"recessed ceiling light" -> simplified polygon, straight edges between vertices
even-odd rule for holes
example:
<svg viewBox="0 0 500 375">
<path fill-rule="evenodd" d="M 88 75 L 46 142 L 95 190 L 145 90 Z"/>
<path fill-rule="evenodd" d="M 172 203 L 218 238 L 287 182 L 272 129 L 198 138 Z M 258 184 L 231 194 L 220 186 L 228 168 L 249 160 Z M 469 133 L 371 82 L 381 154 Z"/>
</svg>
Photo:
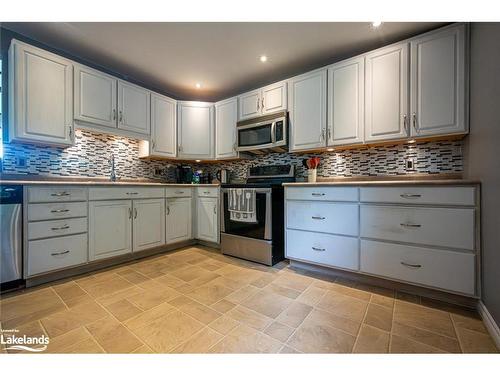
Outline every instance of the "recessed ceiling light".
<svg viewBox="0 0 500 375">
<path fill-rule="evenodd" d="M 380 21 L 374 21 L 376 22 L 372 22 L 372 27 L 377 28 L 381 26 L 382 24 L 382 22 Z"/>
<path fill-rule="evenodd" d="M 199 83 L 195 83 L 197 84 L 195 85 L 197 89 L 200 89 L 201 87 L 201 83 L 197 82 Z"/>
<path fill-rule="evenodd" d="M 260 61 L 263 63 L 267 62 L 268 59 L 266 55 L 261 55 L 260 57 Z"/>
</svg>

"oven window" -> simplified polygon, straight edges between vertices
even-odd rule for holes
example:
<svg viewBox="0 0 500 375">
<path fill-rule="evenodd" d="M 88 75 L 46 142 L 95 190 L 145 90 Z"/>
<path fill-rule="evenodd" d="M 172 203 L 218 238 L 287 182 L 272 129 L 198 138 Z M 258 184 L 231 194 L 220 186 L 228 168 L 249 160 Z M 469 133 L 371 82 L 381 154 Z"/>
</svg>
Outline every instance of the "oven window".
<svg viewBox="0 0 500 375">
<path fill-rule="evenodd" d="M 229 219 L 228 202 L 228 192 L 223 194 L 224 219 L 225 233 L 258 239 L 267 239 L 265 236 L 266 212 L 266 193 L 256 193 L 256 207 L 257 223 L 249 223 L 233 221 Z"/>
<path fill-rule="evenodd" d="M 238 130 L 238 146 L 242 147 L 249 146 L 253 146 L 267 144 L 271 143 L 271 124 L 267 124 L 261 126 Z"/>
</svg>

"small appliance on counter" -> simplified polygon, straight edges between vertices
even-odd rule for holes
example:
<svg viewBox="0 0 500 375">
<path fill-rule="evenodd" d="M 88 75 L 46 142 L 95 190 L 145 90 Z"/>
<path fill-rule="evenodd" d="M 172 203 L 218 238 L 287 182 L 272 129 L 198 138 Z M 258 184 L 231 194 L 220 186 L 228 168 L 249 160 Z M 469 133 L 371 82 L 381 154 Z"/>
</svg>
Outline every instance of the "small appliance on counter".
<svg viewBox="0 0 500 375">
<path fill-rule="evenodd" d="M 216 176 L 217 180 L 221 183 L 229 183 L 230 177 L 230 171 L 226 169 L 220 169 L 216 174 Z"/>
<path fill-rule="evenodd" d="M 176 171 L 176 183 L 183 184 L 191 184 L 193 181 L 193 170 L 191 166 L 185 165 L 178 165 Z"/>
</svg>

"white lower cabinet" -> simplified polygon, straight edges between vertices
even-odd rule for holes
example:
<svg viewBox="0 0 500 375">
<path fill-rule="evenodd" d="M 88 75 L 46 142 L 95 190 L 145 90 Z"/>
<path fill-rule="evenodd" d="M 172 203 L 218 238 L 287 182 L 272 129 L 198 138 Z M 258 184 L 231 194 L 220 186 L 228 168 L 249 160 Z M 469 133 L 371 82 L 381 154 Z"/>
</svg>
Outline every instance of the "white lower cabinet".
<svg viewBox="0 0 500 375">
<path fill-rule="evenodd" d="M 202 240 L 210 242 L 218 243 L 219 241 L 218 209 L 218 199 L 211 197 L 197 197 L 197 208 L 196 212 L 197 216 L 197 233 L 196 238 Z"/>
<path fill-rule="evenodd" d="M 132 200 L 111 200 L 109 201 L 94 201 L 89 203 L 89 256 L 90 260 L 94 260 L 107 258 L 132 252 Z"/>
<path fill-rule="evenodd" d="M 168 198 L 166 202 L 166 240 L 167 244 L 185 241 L 192 239 L 192 200 L 191 196 L 186 198 Z"/>
<path fill-rule="evenodd" d="M 157 247 L 165 244 L 165 199 L 145 199 L 141 200 L 133 200 L 133 251 L 140 251 L 155 247 Z"/>
</svg>

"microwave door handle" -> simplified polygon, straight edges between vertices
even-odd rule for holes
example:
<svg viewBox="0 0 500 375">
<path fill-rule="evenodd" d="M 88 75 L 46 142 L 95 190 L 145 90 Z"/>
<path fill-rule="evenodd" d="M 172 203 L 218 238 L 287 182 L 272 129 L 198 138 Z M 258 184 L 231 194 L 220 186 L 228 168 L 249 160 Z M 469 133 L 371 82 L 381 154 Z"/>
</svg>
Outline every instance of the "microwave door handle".
<svg viewBox="0 0 500 375">
<path fill-rule="evenodd" d="M 271 143 L 274 145 L 276 142 L 276 122 L 272 122 L 271 127 Z"/>
</svg>

